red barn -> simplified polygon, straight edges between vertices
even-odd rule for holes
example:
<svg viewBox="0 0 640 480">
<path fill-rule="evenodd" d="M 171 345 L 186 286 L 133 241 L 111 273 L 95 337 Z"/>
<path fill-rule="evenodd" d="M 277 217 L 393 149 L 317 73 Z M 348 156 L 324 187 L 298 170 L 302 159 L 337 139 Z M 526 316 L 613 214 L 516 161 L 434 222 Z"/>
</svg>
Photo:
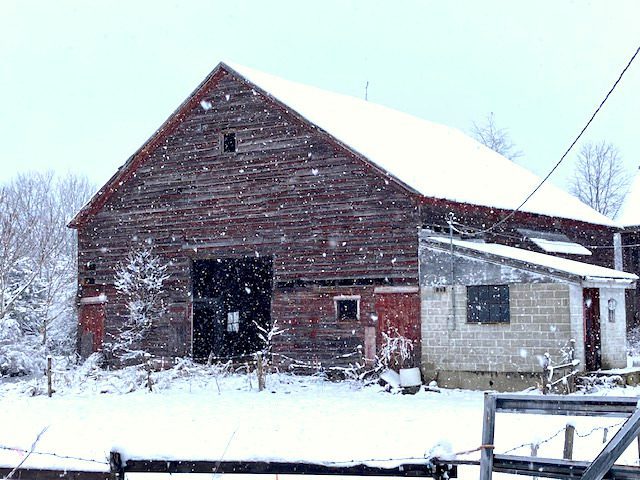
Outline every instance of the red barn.
<svg viewBox="0 0 640 480">
<path fill-rule="evenodd" d="M 348 356 L 358 350 L 370 359 L 380 344 L 381 332 L 392 328 L 420 343 L 420 311 L 418 229 L 447 230 L 450 214 L 455 214 L 455 227 L 466 232 L 491 225 L 509 213 L 537 183 L 539 178 L 459 132 L 372 103 L 290 82 L 242 67 L 220 64 L 74 218 L 70 226 L 78 230 L 80 335 L 84 351 L 96 350 L 116 332 L 125 314 L 123 301 L 114 287 L 114 270 L 132 247 L 146 243 L 170 265 L 166 292 L 167 314 L 156 322 L 146 341 L 151 352 L 161 356 L 230 357 L 254 352 L 261 347 L 257 328 L 277 324 L 286 331 L 275 339 L 274 352 L 285 358 L 334 366 L 354 361 Z M 616 224 L 548 183 L 518 213 L 483 237 L 491 241 L 612 266 L 612 238 Z"/>
</svg>

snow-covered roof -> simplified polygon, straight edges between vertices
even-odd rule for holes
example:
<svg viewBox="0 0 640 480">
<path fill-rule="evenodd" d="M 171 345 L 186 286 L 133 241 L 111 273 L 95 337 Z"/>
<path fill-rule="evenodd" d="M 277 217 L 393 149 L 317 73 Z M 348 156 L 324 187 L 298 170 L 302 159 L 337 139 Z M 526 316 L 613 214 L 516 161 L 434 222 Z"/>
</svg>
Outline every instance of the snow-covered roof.
<svg viewBox="0 0 640 480">
<path fill-rule="evenodd" d="M 626 196 L 623 204 L 617 217 L 617 222 L 625 227 L 640 226 L 640 172 L 638 172 L 635 177 Z"/>
<path fill-rule="evenodd" d="M 617 281 L 623 283 L 633 283 L 639 278 L 634 274 L 568 259 L 499 244 L 467 241 L 454 239 L 453 243 L 454 247 L 458 247 L 477 252 L 513 260 L 535 266 L 543 267 L 551 271 L 555 271 L 579 277 L 589 281 Z M 444 246 L 449 246 L 450 238 L 431 236 L 424 239 Z"/>
<path fill-rule="evenodd" d="M 528 170 L 493 151 L 456 129 L 421 119 L 374 103 L 286 80 L 233 63 L 226 63 L 221 66 L 238 74 L 372 162 L 385 171 L 424 196 L 503 209 L 515 209 L 539 182 L 540 178 Z M 611 226 L 619 226 L 614 222 L 553 184 L 546 182 L 521 210 L 529 212 Z"/>
<path fill-rule="evenodd" d="M 590 255 L 593 253 L 583 246 L 575 242 L 552 240 L 541 238 L 531 237 L 528 239 L 544 251 L 547 252 L 577 255 Z"/>
</svg>

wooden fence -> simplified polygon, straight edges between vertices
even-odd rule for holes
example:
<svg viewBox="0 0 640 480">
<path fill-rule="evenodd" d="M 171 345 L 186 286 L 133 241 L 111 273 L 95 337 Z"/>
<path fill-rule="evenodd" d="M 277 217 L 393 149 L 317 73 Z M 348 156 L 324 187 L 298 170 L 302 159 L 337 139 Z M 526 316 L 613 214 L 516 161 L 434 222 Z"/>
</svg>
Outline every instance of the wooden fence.
<svg viewBox="0 0 640 480">
<path fill-rule="evenodd" d="M 621 480 L 640 480 L 640 467 L 613 465 L 628 446 L 637 439 L 640 432 L 640 411 L 637 398 L 625 397 L 569 397 L 557 395 L 538 396 L 522 395 L 507 395 L 485 394 L 480 470 L 480 480 L 491 480 L 493 472 L 496 472 L 562 479 L 598 480 L 603 478 Z M 502 455 L 494 453 L 495 417 L 499 412 L 553 415 L 625 417 L 626 421 L 592 462 L 582 462 L 569 459 L 550 459 L 527 456 Z M 567 453 L 570 433 L 565 433 L 565 456 Z"/>
<path fill-rule="evenodd" d="M 11 476 L 12 480 L 49 480 L 53 479 L 72 480 L 124 480 L 126 473 L 152 473 L 167 474 L 188 473 L 231 474 L 331 475 L 354 476 L 399 477 L 427 477 L 443 480 L 457 477 L 457 467 L 448 463 L 427 463 L 403 464 L 393 468 L 372 467 L 362 464 L 345 466 L 308 463 L 247 461 L 205 461 L 183 460 L 129 460 L 122 462 L 120 453 L 112 452 L 110 456 L 110 471 L 101 472 L 62 470 L 19 469 Z M 0 478 L 4 478 L 13 470 L 8 468 L 0 468 Z"/>
</svg>

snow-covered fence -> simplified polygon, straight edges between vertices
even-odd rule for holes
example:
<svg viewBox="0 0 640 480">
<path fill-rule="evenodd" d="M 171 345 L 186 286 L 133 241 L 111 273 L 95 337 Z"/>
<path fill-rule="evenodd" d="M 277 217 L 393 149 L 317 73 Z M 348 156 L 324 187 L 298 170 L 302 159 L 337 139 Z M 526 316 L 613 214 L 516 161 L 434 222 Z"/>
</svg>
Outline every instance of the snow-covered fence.
<svg viewBox="0 0 640 480">
<path fill-rule="evenodd" d="M 404 464 L 388 468 L 363 464 L 345 465 L 333 465 L 296 462 L 238 461 L 206 461 L 178 459 L 174 460 L 161 459 L 125 460 L 119 452 L 114 451 L 110 453 L 109 462 L 103 471 L 89 471 L 22 468 L 18 469 L 0 468 L 0 478 L 4 478 L 13 471 L 17 480 L 49 480 L 53 478 L 61 480 L 124 480 L 127 473 L 185 474 L 233 474 L 314 475 L 371 476 L 382 477 L 429 477 L 439 480 L 457 478 L 457 467 L 451 464 L 426 461 L 422 463 Z"/>
<path fill-rule="evenodd" d="M 563 391 L 568 394 L 575 391 L 575 378 L 579 372 L 578 368 L 580 361 L 575 358 L 575 340 L 571 339 L 561 352 L 563 357 L 563 363 L 559 364 L 554 364 L 551 359 L 549 354 L 545 353 L 542 362 L 543 371 L 542 376 L 542 393 L 547 394 L 553 392 L 561 393 Z"/>
<path fill-rule="evenodd" d="M 640 435 L 640 411 L 637 398 L 625 397 L 571 397 L 552 395 L 539 397 L 527 395 L 507 395 L 485 394 L 480 469 L 480 480 L 491 480 L 493 472 L 564 479 L 577 478 L 588 480 L 611 478 L 640 479 L 640 467 L 613 465 L 623 452 Z M 626 420 L 593 462 L 577 461 L 571 460 L 568 450 L 572 440 L 571 432 L 565 427 L 565 446 L 562 459 L 537 458 L 533 456 L 519 456 L 503 454 L 494 454 L 495 422 L 496 412 L 552 415 L 626 417 Z"/>
<path fill-rule="evenodd" d="M 158 473 L 162 474 L 193 473 L 220 474 L 262 474 L 285 475 L 334 475 L 357 476 L 396 477 L 429 477 L 440 480 L 457 478 L 457 469 L 455 465 L 426 461 L 422 463 L 408 463 L 388 468 L 363 464 L 356 464 L 350 465 L 292 462 L 238 461 L 224 461 L 163 460 L 138 459 L 125 461 L 119 465 L 113 460 L 120 458 L 119 454 L 112 452 L 112 471 L 118 472 L 118 476 L 112 478 L 112 480 L 122 480 L 125 473 Z"/>
</svg>

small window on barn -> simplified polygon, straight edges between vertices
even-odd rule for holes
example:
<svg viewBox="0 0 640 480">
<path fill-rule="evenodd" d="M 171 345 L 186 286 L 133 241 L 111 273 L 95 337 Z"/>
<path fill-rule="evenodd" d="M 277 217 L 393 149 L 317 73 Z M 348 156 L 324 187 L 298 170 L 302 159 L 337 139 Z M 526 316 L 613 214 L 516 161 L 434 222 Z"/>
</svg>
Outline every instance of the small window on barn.
<svg viewBox="0 0 640 480">
<path fill-rule="evenodd" d="M 509 308 L 509 289 L 508 285 L 483 285 L 479 286 L 467 286 L 467 323 L 509 323 L 510 319 Z"/>
<path fill-rule="evenodd" d="M 238 333 L 240 325 L 240 318 L 239 311 L 232 312 L 228 312 L 227 317 L 227 332 Z"/>
<path fill-rule="evenodd" d="M 236 152 L 236 134 L 234 133 L 226 133 L 224 134 L 223 135 L 223 153 L 231 153 Z"/>
<path fill-rule="evenodd" d="M 360 296 L 341 296 L 339 297 L 334 297 L 336 313 L 336 319 L 339 321 L 357 321 L 359 318 L 359 306 Z"/>
</svg>

